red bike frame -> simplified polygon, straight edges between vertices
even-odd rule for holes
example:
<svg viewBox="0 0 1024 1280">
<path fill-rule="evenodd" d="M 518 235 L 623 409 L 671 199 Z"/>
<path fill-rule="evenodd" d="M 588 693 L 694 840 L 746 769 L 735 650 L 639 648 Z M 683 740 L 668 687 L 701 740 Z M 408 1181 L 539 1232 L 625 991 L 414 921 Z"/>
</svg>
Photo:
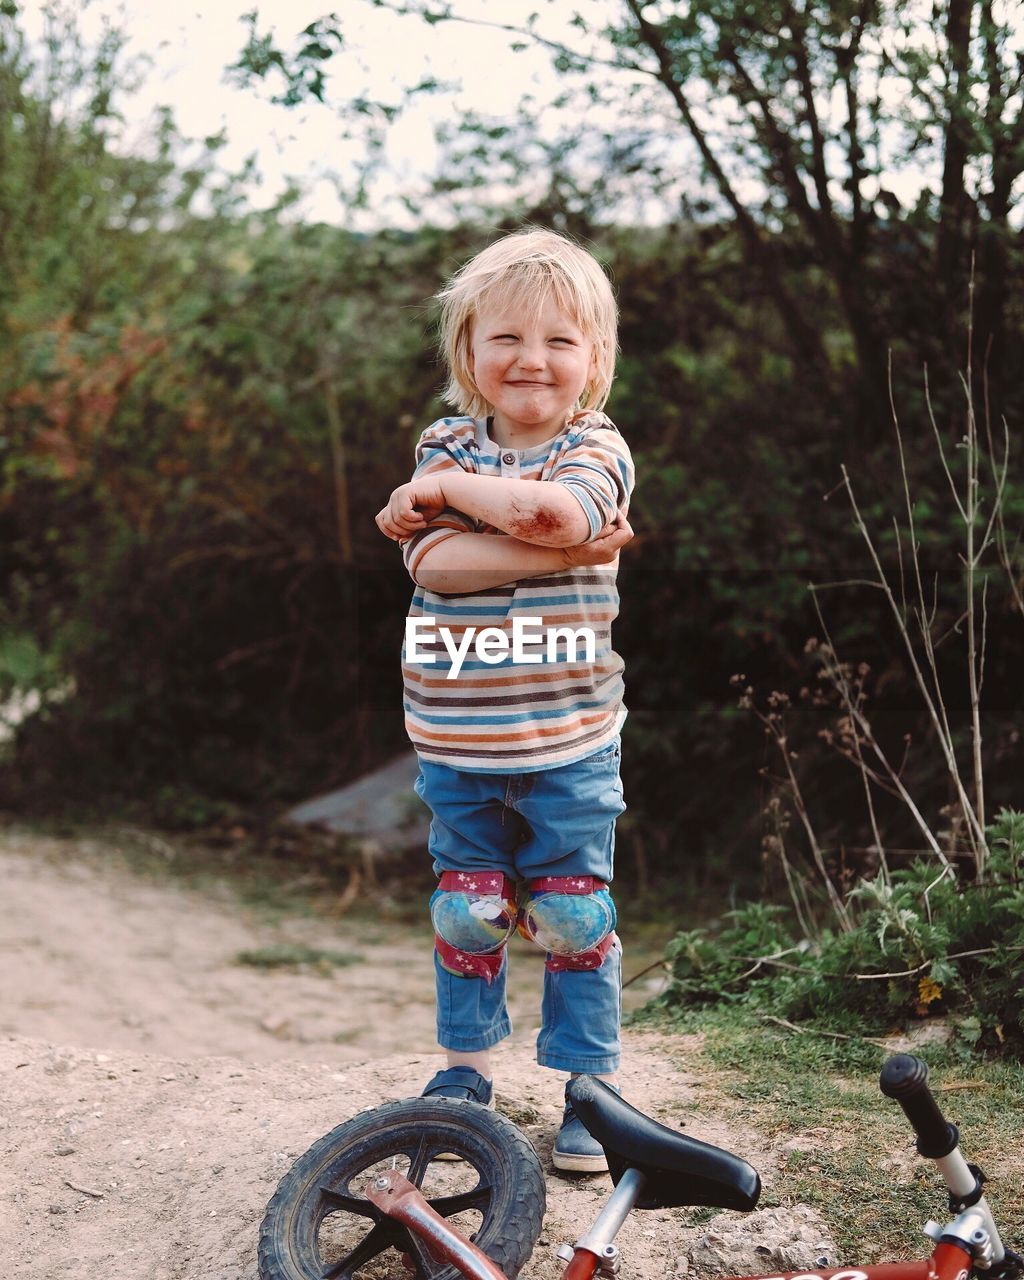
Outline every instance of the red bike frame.
<svg viewBox="0 0 1024 1280">
<path fill-rule="evenodd" d="M 438 1260 L 455 1266 L 467 1280 L 508 1280 L 500 1268 L 429 1205 L 420 1191 L 396 1169 L 378 1177 L 365 1193 L 381 1212 L 400 1222 L 416 1235 L 428 1252 Z M 928 1259 L 875 1265 L 862 1268 L 848 1267 L 756 1277 L 731 1277 L 727 1280 L 968 1280 L 972 1264 L 972 1254 L 966 1246 L 941 1241 Z M 592 1280 L 603 1259 L 589 1248 L 577 1246 L 563 1273 L 562 1280 Z"/>
<path fill-rule="evenodd" d="M 945 1120 L 927 1086 L 928 1068 L 922 1061 L 908 1055 L 895 1055 L 884 1064 L 879 1082 L 883 1093 L 900 1104 L 916 1134 L 918 1153 L 934 1161 L 950 1194 L 950 1212 L 956 1215 L 945 1227 L 929 1222 L 924 1231 L 937 1244 L 929 1259 L 756 1277 L 731 1277 L 727 1280 L 969 1280 L 972 1270 L 991 1271 L 994 1280 L 1024 1280 L 1024 1260 L 1005 1249 L 982 1190 L 984 1175 L 960 1154 L 958 1130 Z M 497 1265 L 429 1205 L 418 1189 L 395 1169 L 377 1178 L 365 1194 L 378 1209 L 413 1232 L 432 1260 L 454 1266 L 466 1280 L 508 1280 Z M 628 1163 L 595 1221 L 574 1247 L 558 1251 L 567 1264 L 561 1280 L 591 1280 L 600 1271 L 603 1280 L 614 1278 L 618 1265 L 618 1250 L 612 1242 L 628 1215 L 641 1199 L 649 1175 Z"/>
</svg>

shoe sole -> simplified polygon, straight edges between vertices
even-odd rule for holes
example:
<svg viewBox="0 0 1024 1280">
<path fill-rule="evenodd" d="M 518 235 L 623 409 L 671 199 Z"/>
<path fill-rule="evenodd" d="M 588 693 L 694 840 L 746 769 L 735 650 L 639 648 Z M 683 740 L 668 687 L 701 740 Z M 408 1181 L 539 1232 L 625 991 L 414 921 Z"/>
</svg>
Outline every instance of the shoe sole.
<svg viewBox="0 0 1024 1280">
<path fill-rule="evenodd" d="M 575 1155 L 552 1150 L 552 1163 L 555 1168 L 565 1171 L 583 1173 L 600 1173 L 608 1171 L 607 1158 L 603 1155 Z"/>
</svg>

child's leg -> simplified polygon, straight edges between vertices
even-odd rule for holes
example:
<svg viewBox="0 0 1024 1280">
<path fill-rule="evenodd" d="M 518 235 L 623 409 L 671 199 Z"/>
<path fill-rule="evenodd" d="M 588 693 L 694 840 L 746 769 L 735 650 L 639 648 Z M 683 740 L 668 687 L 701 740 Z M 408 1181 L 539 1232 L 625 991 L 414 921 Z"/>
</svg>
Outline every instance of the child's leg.
<svg viewBox="0 0 1024 1280">
<path fill-rule="evenodd" d="M 519 905 L 523 931 L 547 950 L 541 1028 L 537 1042 L 538 1063 L 574 1074 L 596 1074 L 614 1084 L 620 1053 L 621 948 L 614 931 L 615 911 L 607 886 L 613 874 L 614 822 L 625 808 L 619 776 L 618 743 L 576 764 L 534 774 L 517 805 L 532 833 L 517 855 L 517 869 L 528 881 L 528 898 Z M 606 1154 L 575 1114 L 567 1085 L 563 1118 L 551 1152 L 554 1168 L 581 1173 L 607 1170 Z"/>
<path fill-rule="evenodd" d="M 486 1079 L 492 1079 L 491 1052 L 487 1050 L 473 1053 L 446 1050 L 446 1059 L 448 1067 L 463 1066 L 476 1071 Z"/>
<path fill-rule="evenodd" d="M 537 1062 L 554 1069 L 613 1077 L 619 1066 L 621 947 L 614 932 L 615 912 L 607 887 L 613 875 L 614 822 L 625 809 L 619 775 L 619 742 L 575 764 L 529 775 L 513 804 L 526 821 L 530 833 L 516 854 L 517 871 L 529 882 L 530 900 L 520 906 L 526 933 L 547 950 L 541 1029 L 537 1041 Z"/>
<path fill-rule="evenodd" d="M 481 1070 L 472 1060 L 479 1054 L 486 1054 L 487 1071 L 480 1071 L 489 1080 L 489 1049 L 512 1033 L 512 1026 L 506 1005 L 507 958 L 503 947 L 500 957 L 500 967 L 490 980 L 482 976 L 455 974 L 446 969 L 437 950 L 434 955 L 437 1035 L 439 1045 L 447 1051 L 449 1065 L 468 1065 Z"/>
<path fill-rule="evenodd" d="M 599 1076 L 615 1084 L 620 1062 L 621 975 L 621 946 L 617 939 L 599 967 L 591 970 L 545 969 L 541 1027 L 537 1043 L 537 1060 L 542 1065 L 576 1074 L 584 1073 Z"/>
<path fill-rule="evenodd" d="M 449 1066 L 467 1066 L 490 1079 L 489 1048 L 512 1033 L 505 999 L 507 964 L 505 944 L 515 924 L 513 852 L 523 838 L 523 821 L 504 805 L 506 776 L 463 773 L 448 767 L 423 761 L 416 789 L 432 810 L 429 846 L 441 882 L 430 903 L 436 932 L 435 959 L 438 1043 L 448 1052 Z"/>
</svg>

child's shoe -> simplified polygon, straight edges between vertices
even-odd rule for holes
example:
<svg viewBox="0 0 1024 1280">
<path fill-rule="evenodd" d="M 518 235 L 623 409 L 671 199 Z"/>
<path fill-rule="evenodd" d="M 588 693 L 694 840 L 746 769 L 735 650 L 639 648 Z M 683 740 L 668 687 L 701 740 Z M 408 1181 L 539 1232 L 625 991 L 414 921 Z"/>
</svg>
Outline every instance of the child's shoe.
<svg viewBox="0 0 1024 1280">
<path fill-rule="evenodd" d="M 484 1078 L 481 1074 L 469 1067 L 457 1066 L 441 1070 L 435 1075 L 423 1090 L 421 1097 L 450 1098 L 470 1101 L 493 1109 L 494 1103 L 492 1082 Z"/>
<path fill-rule="evenodd" d="M 593 1173 L 606 1172 L 608 1168 L 607 1160 L 602 1146 L 589 1132 L 575 1113 L 569 1098 L 569 1083 L 567 1083 L 562 1124 L 556 1137 L 552 1153 L 553 1166 L 557 1169 L 579 1173 Z M 618 1085 L 610 1085 L 617 1092 L 622 1092 Z"/>
<path fill-rule="evenodd" d="M 421 1095 L 422 1097 L 445 1098 L 470 1101 L 489 1108 L 494 1109 L 493 1084 L 479 1073 L 468 1067 L 456 1066 L 439 1071 L 428 1083 Z M 460 1161 L 464 1157 L 452 1152 L 443 1152 L 434 1156 L 434 1160 L 447 1161 Z"/>
</svg>

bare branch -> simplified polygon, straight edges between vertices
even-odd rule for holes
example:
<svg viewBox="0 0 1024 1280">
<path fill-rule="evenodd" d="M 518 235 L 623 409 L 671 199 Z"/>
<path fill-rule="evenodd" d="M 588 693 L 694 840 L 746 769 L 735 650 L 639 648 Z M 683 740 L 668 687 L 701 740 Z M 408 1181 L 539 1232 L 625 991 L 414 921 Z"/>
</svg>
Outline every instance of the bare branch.
<svg viewBox="0 0 1024 1280">
<path fill-rule="evenodd" d="M 937 603 L 937 585 L 931 616 L 925 602 L 911 496 L 901 429 L 894 399 L 890 357 L 889 395 L 897 444 L 904 498 L 911 538 L 911 551 L 919 602 L 918 622 L 927 663 L 933 684 L 931 690 L 919 664 L 914 645 L 890 589 L 886 575 L 855 501 L 852 486 L 848 485 L 848 493 L 855 510 L 857 524 L 869 547 L 879 580 L 883 582 L 919 687 L 937 733 L 965 820 L 973 854 L 981 870 L 986 854 L 983 814 L 979 815 L 969 800 L 956 762 L 952 731 L 941 689 L 931 634 Z M 963 506 L 956 495 L 956 502 L 964 517 L 968 535 L 969 554 L 973 554 L 971 510 L 971 494 L 969 486 L 967 507 Z M 968 587 L 968 611 L 970 628 L 973 584 Z M 974 669 L 972 664 L 970 674 L 973 688 Z"/>
<path fill-rule="evenodd" d="M 870 1044 L 889 1052 L 890 1046 L 884 1041 L 867 1037 L 824 1031 L 815 1028 L 803 1027 L 774 1015 L 761 1015 L 762 1020 L 778 1025 L 792 1032 L 803 1035 L 808 1034 L 846 1041 L 856 1041 Z"/>
<path fill-rule="evenodd" d="M 775 837 L 778 842 L 779 855 L 791 900 L 798 922 L 807 938 L 817 938 L 818 933 L 814 926 L 812 913 L 803 879 L 796 874 L 788 858 L 781 830 L 776 830 Z"/>
<path fill-rule="evenodd" d="M 967 481 L 966 504 L 967 517 L 966 536 L 967 547 L 966 592 L 968 639 L 968 677 L 971 713 L 972 758 L 975 794 L 975 810 L 980 831 L 975 856 L 979 880 L 983 879 L 988 852 L 984 831 L 985 823 L 984 774 L 982 755 L 982 730 L 980 712 L 980 690 L 978 676 L 978 643 L 975 598 L 975 577 L 980 551 L 975 550 L 975 519 L 978 505 L 979 459 L 977 424 L 974 407 L 973 382 L 973 341 L 975 277 L 975 261 L 972 253 L 969 289 L 967 374 Z"/>
<path fill-rule="evenodd" d="M 958 785 L 959 780 L 951 743 L 946 737 L 933 699 L 919 665 L 915 649 L 868 530 L 855 498 L 845 465 L 842 472 L 858 529 L 865 541 L 878 575 L 878 583 L 885 595 L 894 616 L 926 705 L 940 739 L 948 769 Z M 899 790 L 900 794 L 932 849 L 943 862 L 948 861 L 922 815 L 875 739 L 869 721 L 854 707 L 854 717 L 863 729 L 867 740 Z"/>
<path fill-rule="evenodd" d="M 805 832 L 814 862 L 837 920 L 846 932 L 852 927 L 847 908 L 828 873 L 821 847 L 814 830 L 798 779 L 792 766 L 792 760 L 785 733 L 775 716 L 767 715 L 750 699 L 749 708 L 761 722 L 775 743 L 785 768 L 787 777 L 785 781 L 792 801 Z M 780 841 L 782 836 L 776 833 Z"/>
<path fill-rule="evenodd" d="M 814 89 L 806 40 L 806 27 L 803 21 L 804 16 L 787 0 L 783 10 L 792 35 L 792 50 L 803 95 L 804 113 L 812 138 L 812 170 L 820 208 L 829 221 L 834 224 L 834 211 L 828 187 L 828 176 L 825 158 L 825 141 L 818 116 L 814 95 Z"/>
<path fill-rule="evenodd" d="M 779 126 L 767 94 L 756 85 L 732 43 L 723 41 L 721 51 L 732 66 L 740 82 L 740 100 L 747 104 L 755 104 L 759 110 L 767 143 L 770 147 L 791 204 L 811 236 L 823 253 L 841 255 L 843 248 L 837 226 L 831 215 L 831 201 L 817 209 L 811 205 L 794 157 L 793 139 Z"/>
<path fill-rule="evenodd" d="M 899 775 L 893 768 L 874 733 L 873 728 L 860 707 L 852 697 L 815 592 L 812 587 L 812 597 L 819 620 L 835 662 L 833 668 L 826 668 L 828 676 L 842 697 L 848 713 L 890 779 L 897 793 L 913 817 L 933 854 L 937 856 L 944 866 L 948 866 L 949 862 L 938 841 Z M 876 835 L 883 860 L 880 837 Z"/>
<path fill-rule="evenodd" d="M 819 334 L 804 318 L 803 310 L 786 285 L 777 252 L 742 202 L 697 120 L 682 87 L 671 56 L 658 28 L 645 17 L 641 0 L 626 0 L 627 7 L 636 22 L 639 36 L 654 55 L 658 63 L 657 78 L 667 89 L 721 194 L 733 212 L 738 229 L 752 257 L 764 274 L 767 286 L 785 324 L 795 349 L 803 354 L 823 387 L 829 386 L 829 362 Z"/>
<path fill-rule="evenodd" d="M 901 971 L 881 973 L 857 974 L 853 975 L 856 980 L 863 981 L 888 980 L 894 978 L 915 976 L 929 968 L 935 963 L 934 959 L 930 959 L 915 967 Z M 992 954 L 996 952 L 998 948 L 990 947 L 950 954 L 945 959 L 954 960 Z M 1024 951 L 1024 946 L 1012 946 L 1005 949 L 1014 953 Z"/>
<path fill-rule="evenodd" d="M 949 485 L 950 491 L 962 519 L 966 522 L 967 516 L 949 466 L 947 460 L 944 447 L 936 420 L 931 398 L 928 369 L 925 364 L 924 375 L 925 401 L 929 419 L 933 431 L 940 460 Z"/>
<path fill-rule="evenodd" d="M 906 594 L 906 581 L 904 568 L 901 532 L 897 517 L 893 515 L 893 524 L 896 542 L 900 584 L 900 599 L 902 616 L 905 621 L 908 614 L 908 608 Z"/>
<path fill-rule="evenodd" d="M 559 41 L 541 35 L 531 27 L 524 27 L 512 23 L 469 17 L 456 13 L 448 7 L 433 10 L 428 6 L 419 6 L 397 3 L 393 0 L 373 0 L 374 7 L 382 8 L 399 16 L 417 17 L 434 25 L 449 22 L 502 31 L 519 36 L 553 52 L 589 66 L 599 66 L 613 69 L 630 71 L 648 78 L 658 79 L 657 71 L 626 58 L 606 59 L 593 54 L 584 53 Z"/>
</svg>

